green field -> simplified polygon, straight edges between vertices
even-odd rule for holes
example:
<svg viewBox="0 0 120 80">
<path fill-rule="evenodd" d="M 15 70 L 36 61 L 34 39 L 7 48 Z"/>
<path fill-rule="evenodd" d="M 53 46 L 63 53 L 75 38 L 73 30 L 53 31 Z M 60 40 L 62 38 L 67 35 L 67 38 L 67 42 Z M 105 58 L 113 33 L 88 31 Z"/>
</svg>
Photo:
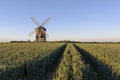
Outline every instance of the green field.
<svg viewBox="0 0 120 80">
<path fill-rule="evenodd" d="M 97 44 L 69 43 L 0 43 L 0 80 L 120 80 L 120 44 Z"/>
</svg>

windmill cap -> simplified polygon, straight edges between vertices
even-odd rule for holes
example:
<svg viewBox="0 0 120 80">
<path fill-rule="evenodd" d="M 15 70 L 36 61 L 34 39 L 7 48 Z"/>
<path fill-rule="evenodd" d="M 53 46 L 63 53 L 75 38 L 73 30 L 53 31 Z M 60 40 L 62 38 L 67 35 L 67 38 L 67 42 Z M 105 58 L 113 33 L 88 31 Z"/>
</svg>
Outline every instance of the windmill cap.
<svg viewBox="0 0 120 80">
<path fill-rule="evenodd" d="M 46 28 L 42 27 L 40 27 L 44 30 L 46 30 Z"/>
</svg>

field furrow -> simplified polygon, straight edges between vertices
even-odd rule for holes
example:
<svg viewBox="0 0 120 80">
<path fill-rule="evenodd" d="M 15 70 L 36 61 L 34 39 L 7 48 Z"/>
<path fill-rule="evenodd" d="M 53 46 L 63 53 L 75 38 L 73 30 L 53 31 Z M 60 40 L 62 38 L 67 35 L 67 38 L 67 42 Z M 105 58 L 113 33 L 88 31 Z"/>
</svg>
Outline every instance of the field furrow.
<svg viewBox="0 0 120 80">
<path fill-rule="evenodd" d="M 101 49 L 99 48 L 97 48 L 95 49 L 96 46 L 85 45 L 77 44 L 77 46 L 76 47 L 81 54 L 84 58 L 85 61 L 88 65 L 89 63 L 92 68 L 97 74 L 97 80 L 99 79 L 102 80 L 120 80 L 120 77 L 118 73 L 114 72 L 114 70 L 113 70 L 111 65 L 110 67 L 110 64 L 107 64 L 111 62 L 109 62 L 109 61 L 113 62 L 112 61 L 110 58 L 110 57 L 106 59 L 106 62 L 105 59 L 107 57 L 104 57 L 105 55 L 108 56 L 108 54 L 104 51 L 106 50 L 100 52 L 103 52 L 101 53 L 97 52 Z M 106 54 L 103 55 L 102 53 L 106 53 Z M 115 58 L 117 59 L 117 55 Z M 113 64 L 115 63 L 111 63 L 112 64 Z M 118 65 L 117 68 L 119 67 Z M 105 47 L 103 48 L 105 49 Z M 93 49 L 94 47 L 94 51 Z M 114 54 L 116 54 L 115 52 Z M 112 54 L 111 56 L 113 56 Z"/>
<path fill-rule="evenodd" d="M 54 77 L 53 80 L 95 80 L 96 76 L 95 74 L 90 67 L 90 66 L 85 64 L 83 58 L 77 50 L 73 45 L 74 44 L 68 44 L 65 50 L 63 57 L 63 59 L 59 65 L 57 70 L 55 74 L 54 73 Z M 91 76 L 89 76 L 90 74 Z M 91 74 L 92 72 L 92 75 Z"/>
<path fill-rule="evenodd" d="M 28 79 L 26 80 L 34 80 L 32 79 L 39 80 L 39 79 L 43 80 L 47 79 L 47 80 L 49 79 L 47 78 L 52 76 L 48 76 L 52 74 L 52 71 L 54 71 L 54 69 L 57 65 L 58 63 L 59 65 L 59 58 L 61 58 L 66 45 L 64 44 L 52 44 L 48 45 L 48 42 L 46 46 L 46 44 L 35 44 L 32 46 L 36 46 L 37 47 L 28 46 L 31 47 L 31 51 L 33 49 L 37 49 L 32 53 L 26 53 L 26 49 L 21 51 L 24 51 L 24 54 L 23 52 L 21 57 L 21 53 L 19 53 L 20 55 L 14 53 L 13 55 L 12 55 L 12 52 L 10 57 L 10 55 L 9 55 L 6 57 L 6 55 L 4 55 L 9 53 L 0 53 L 1 55 L 0 57 L 4 57 L 1 59 L 0 66 L 1 65 L 5 65 L 4 69 L 3 67 L 2 69 L 1 67 L 0 80 L 16 80 L 20 79 L 24 80 Z M 20 59 L 16 59 L 16 60 L 13 58 L 17 56 L 12 56 L 14 55 L 16 55 L 18 56 L 16 57 Z M 9 62 L 8 59 L 4 61 L 6 58 L 10 58 L 9 59 Z M 19 49 L 23 47 L 21 47 L 16 48 Z M 24 46 L 26 46 L 25 44 Z M 11 59 L 11 55 L 12 57 Z M 3 61 L 2 59 L 3 59 L 4 59 Z M 55 46 L 52 46 L 53 45 Z M 14 47 L 15 49 L 15 46 Z"/>
</svg>

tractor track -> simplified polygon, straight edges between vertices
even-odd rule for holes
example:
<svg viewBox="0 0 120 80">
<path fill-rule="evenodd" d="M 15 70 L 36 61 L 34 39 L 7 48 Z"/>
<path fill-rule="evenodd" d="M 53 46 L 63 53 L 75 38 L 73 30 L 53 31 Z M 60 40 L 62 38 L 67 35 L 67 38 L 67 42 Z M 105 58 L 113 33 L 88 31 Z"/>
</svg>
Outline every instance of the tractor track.
<svg viewBox="0 0 120 80">
<path fill-rule="evenodd" d="M 52 76 L 55 71 L 56 73 L 56 70 L 63 56 L 63 53 L 65 49 L 67 44 L 65 44 L 61 46 L 55 50 L 48 56 L 44 57 L 41 59 L 36 58 L 18 67 L 13 69 L 7 70 L 7 72 L 2 72 L 0 75 L 1 76 L 5 76 L 2 78 L 0 78 L 0 80 L 52 80 Z M 13 73 L 17 72 L 16 75 L 17 76 L 13 76 L 10 74 L 9 76 L 8 71 L 9 73 Z"/>
<path fill-rule="evenodd" d="M 80 53 L 76 47 L 75 45 L 71 44 L 69 45 L 74 46 L 70 49 L 71 48 L 67 46 L 67 48 L 66 48 L 64 53 L 64 57 L 65 58 L 61 59 L 62 63 L 62 66 L 59 66 L 58 65 L 59 71 L 60 72 L 63 70 L 60 71 L 61 67 L 63 68 L 63 66 L 66 71 L 62 73 L 57 73 L 59 74 L 56 76 L 60 78 L 56 78 L 55 80 L 60 80 L 58 79 L 65 80 L 63 79 L 67 80 L 65 79 L 70 80 L 97 80 L 100 78 L 96 79 L 96 74 L 94 70 L 89 66 L 87 62 L 84 58 Z M 61 74 L 65 74 L 63 75 L 69 74 L 66 76 L 60 76 Z M 67 65 L 65 64 L 67 61 L 68 64 Z M 79 63 L 79 61 L 82 62 L 84 63 Z M 75 49 L 74 50 L 74 51 L 71 50 Z M 78 55 L 77 56 L 77 57 L 74 56 Z M 78 65 L 76 65 L 77 62 Z M 75 71 L 76 69 L 77 71 L 77 72 Z M 76 72 L 76 74 L 74 73 Z M 61 65 L 61 62 L 60 63 Z"/>
<path fill-rule="evenodd" d="M 74 44 L 75 47 L 83 57 L 84 61 L 86 65 L 90 65 L 90 66 L 94 73 L 95 72 L 97 74 L 96 79 L 92 79 L 95 80 L 120 80 L 117 78 L 113 77 L 113 75 L 114 75 L 109 67 L 105 64 L 104 64 L 95 58 L 94 56 L 90 55 L 90 53 L 89 53 L 83 49 L 82 49 Z M 91 80 L 90 78 L 89 80 Z M 106 71 L 105 72 L 105 70 L 106 70 Z M 108 72 L 109 72 L 109 73 L 108 74 Z M 85 74 L 84 73 L 84 75 L 85 75 Z M 90 75 L 90 77 L 91 77 L 91 76 Z"/>
<path fill-rule="evenodd" d="M 62 48 L 61 46 L 61 50 L 60 48 L 59 51 L 55 52 L 59 54 L 58 56 L 57 54 L 57 56 L 53 63 L 55 65 L 50 66 L 49 68 L 50 68 L 47 74 L 45 74 L 49 76 L 45 79 L 42 80 L 51 80 L 53 78 L 53 74 L 56 72 L 57 68 L 58 67 L 60 63 L 63 58 L 63 55 L 67 45 L 66 43 Z"/>
<path fill-rule="evenodd" d="M 52 78 L 55 71 L 56 73 L 56 70 L 61 60 L 62 60 L 64 51 L 67 45 L 67 44 L 64 45 L 55 50 L 52 54 L 53 56 L 48 57 L 47 61 L 48 59 L 48 63 L 45 63 L 45 66 L 42 66 L 41 69 L 43 68 L 44 69 L 45 67 L 45 72 L 41 73 L 42 72 L 38 72 L 38 75 L 36 77 L 32 77 L 32 78 L 30 76 L 28 80 L 34 80 L 32 79 L 38 80 L 52 80 Z M 53 60 L 50 59 L 53 58 Z M 56 56 L 54 56 L 55 54 Z M 57 54 L 58 55 L 56 55 L 56 54 Z M 39 74 L 40 74 L 40 75 L 39 76 Z"/>
</svg>

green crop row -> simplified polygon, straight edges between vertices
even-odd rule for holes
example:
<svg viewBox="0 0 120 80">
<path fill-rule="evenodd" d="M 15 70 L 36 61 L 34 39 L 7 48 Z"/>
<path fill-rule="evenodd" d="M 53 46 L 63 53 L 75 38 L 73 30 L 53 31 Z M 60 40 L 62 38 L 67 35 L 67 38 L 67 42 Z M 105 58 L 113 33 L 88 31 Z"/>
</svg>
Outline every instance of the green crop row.
<svg viewBox="0 0 120 80">
<path fill-rule="evenodd" d="M 59 65 L 55 74 L 54 73 L 54 77 L 53 80 L 86 80 L 90 79 L 89 74 L 91 70 L 89 65 L 85 65 L 84 60 L 83 62 L 83 58 L 78 51 L 72 44 L 68 44 L 65 50 L 63 55 L 63 59 L 62 59 L 60 64 Z M 94 79 L 93 77 L 92 79 Z"/>
<path fill-rule="evenodd" d="M 119 80 L 120 78 L 120 44 L 75 44 L 80 47 L 84 54 L 82 55 L 85 55 L 88 59 L 89 60 L 93 61 L 94 64 L 96 64 L 97 68 L 104 76 L 104 78 L 111 80 Z"/>
<path fill-rule="evenodd" d="M 29 43 L 30 44 L 26 43 L 10 43 L 6 44 L 0 44 L 0 80 L 7 80 L 11 79 L 9 80 L 16 79 L 24 79 L 32 76 L 33 77 L 38 75 L 38 71 L 40 73 L 39 76 L 41 75 L 41 76 L 48 71 L 44 71 L 48 69 L 45 69 L 52 65 L 52 61 L 53 62 L 58 58 L 60 53 L 58 55 L 58 51 L 60 52 L 61 49 L 63 44 L 57 43 L 52 43 L 54 44 L 48 43 L 35 43 L 37 44 Z"/>
</svg>

